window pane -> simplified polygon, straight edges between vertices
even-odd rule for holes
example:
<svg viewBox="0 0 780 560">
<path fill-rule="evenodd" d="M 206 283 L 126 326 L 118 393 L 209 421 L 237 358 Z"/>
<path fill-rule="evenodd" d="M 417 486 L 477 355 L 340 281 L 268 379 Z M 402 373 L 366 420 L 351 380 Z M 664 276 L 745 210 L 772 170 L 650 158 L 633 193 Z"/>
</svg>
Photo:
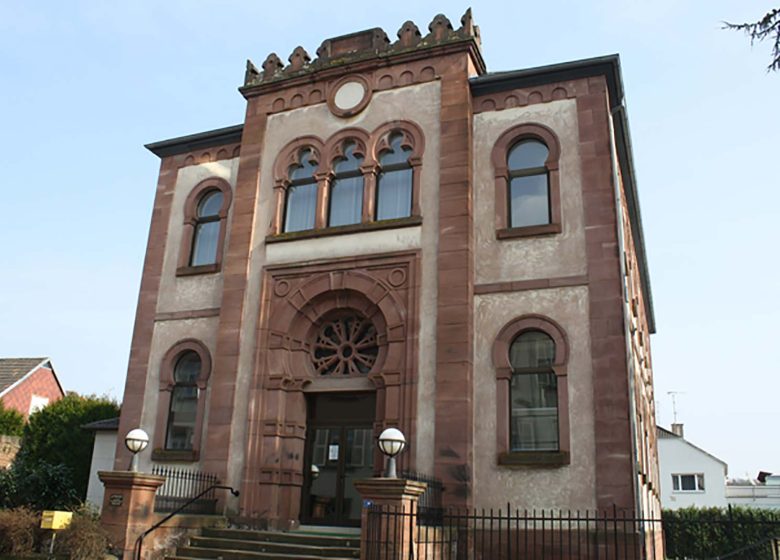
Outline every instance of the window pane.
<svg viewBox="0 0 780 560">
<path fill-rule="evenodd" d="M 312 155 L 311 150 L 307 149 L 300 152 L 300 165 L 294 166 L 291 167 L 289 173 L 290 180 L 294 181 L 307 179 L 312 177 L 317 166 L 314 162 L 311 161 Z"/>
<path fill-rule="evenodd" d="M 329 226 L 335 226 L 352 224 L 361 222 L 362 215 L 363 195 L 363 176 L 335 179 L 332 184 L 330 198 L 330 207 Z"/>
<path fill-rule="evenodd" d="M 192 450 L 197 410 L 198 388 L 194 386 L 181 386 L 177 385 L 172 390 L 166 441 L 166 449 L 183 450 Z"/>
<path fill-rule="evenodd" d="M 680 490 L 680 486 L 679 475 L 672 475 L 673 483 L 673 490 L 678 491 Z"/>
<path fill-rule="evenodd" d="M 403 138 L 402 134 L 395 134 L 390 139 L 390 144 L 391 150 L 382 152 L 379 158 L 381 166 L 403 163 L 407 162 L 409 156 L 411 152 L 408 148 L 404 148 L 401 146 Z"/>
<path fill-rule="evenodd" d="M 216 263 L 220 228 L 220 220 L 201 223 L 197 223 L 195 227 L 193 246 L 190 265 L 196 266 Z"/>
<path fill-rule="evenodd" d="M 681 486 L 681 490 L 686 491 L 696 491 L 696 484 L 695 475 L 681 475 L 680 478 Z"/>
<path fill-rule="evenodd" d="M 554 362 L 555 352 L 555 344 L 551 337 L 545 333 L 540 331 L 527 331 L 515 338 L 510 347 L 510 362 L 514 370 L 525 368 L 538 368 L 551 366 Z"/>
<path fill-rule="evenodd" d="M 411 215 L 411 205 L 413 172 L 411 168 L 380 173 L 377 186 L 377 202 L 376 219 L 381 220 L 407 217 Z"/>
<path fill-rule="evenodd" d="M 317 194 L 317 183 L 312 183 L 288 188 L 286 210 L 285 225 L 284 232 L 290 232 L 314 229 Z"/>
<path fill-rule="evenodd" d="M 559 450 L 558 433 L 557 380 L 554 373 L 541 373 L 537 374 L 514 374 L 511 383 L 511 420 L 510 451 L 555 451 Z"/>
<path fill-rule="evenodd" d="M 362 163 L 363 159 L 364 158 L 354 155 L 354 151 L 357 146 L 353 143 L 347 143 L 343 148 L 344 157 L 335 162 L 334 167 L 334 172 L 337 174 L 352 171 L 357 171 Z"/>
<path fill-rule="evenodd" d="M 207 217 L 218 216 L 220 210 L 223 202 L 223 195 L 221 191 L 212 191 L 202 198 L 198 206 L 197 217 Z"/>
<path fill-rule="evenodd" d="M 201 364 L 200 358 L 196 352 L 192 351 L 186 351 L 178 360 L 174 369 L 174 379 L 175 383 L 186 383 L 191 384 L 196 382 L 200 374 Z"/>
<path fill-rule="evenodd" d="M 705 491 L 704 480 L 704 475 L 702 474 L 698 474 L 697 476 L 696 474 L 697 489 L 701 491 Z"/>
<path fill-rule="evenodd" d="M 542 174 L 512 178 L 510 185 L 510 204 L 511 208 L 510 227 L 518 227 L 550 224 L 550 215 L 548 189 L 548 178 L 546 173 Z"/>
<path fill-rule="evenodd" d="M 530 168 L 543 167 L 549 155 L 549 149 L 542 143 L 535 140 L 524 140 L 515 145 L 510 151 L 508 157 L 508 167 L 510 171 Z"/>
</svg>

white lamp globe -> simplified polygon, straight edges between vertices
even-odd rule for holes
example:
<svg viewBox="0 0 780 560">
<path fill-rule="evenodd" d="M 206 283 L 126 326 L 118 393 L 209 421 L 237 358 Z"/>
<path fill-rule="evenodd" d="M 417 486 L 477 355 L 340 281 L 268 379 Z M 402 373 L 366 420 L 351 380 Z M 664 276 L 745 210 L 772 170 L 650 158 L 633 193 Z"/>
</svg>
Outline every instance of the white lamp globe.
<svg viewBox="0 0 780 560">
<path fill-rule="evenodd" d="M 404 434 L 396 428 L 386 428 L 380 435 L 378 439 L 378 444 L 381 451 L 389 457 L 393 457 L 399 454 L 406 447 L 406 442 Z"/>
<path fill-rule="evenodd" d="M 128 450 L 135 454 L 138 453 L 147 447 L 149 440 L 148 434 L 144 430 L 137 428 L 130 431 L 125 438 L 125 443 Z"/>
</svg>

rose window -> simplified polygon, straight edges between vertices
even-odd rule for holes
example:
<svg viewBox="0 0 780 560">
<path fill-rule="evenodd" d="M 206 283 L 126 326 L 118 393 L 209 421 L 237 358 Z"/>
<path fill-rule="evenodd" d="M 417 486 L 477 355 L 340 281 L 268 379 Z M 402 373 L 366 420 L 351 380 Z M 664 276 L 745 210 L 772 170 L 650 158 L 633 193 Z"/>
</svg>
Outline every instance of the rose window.
<svg viewBox="0 0 780 560">
<path fill-rule="evenodd" d="M 372 368 L 376 361 L 378 353 L 377 336 L 376 328 L 369 319 L 352 314 L 343 316 L 327 321 L 320 329 L 312 346 L 312 362 L 317 373 L 321 375 L 356 375 L 367 374 Z"/>
</svg>

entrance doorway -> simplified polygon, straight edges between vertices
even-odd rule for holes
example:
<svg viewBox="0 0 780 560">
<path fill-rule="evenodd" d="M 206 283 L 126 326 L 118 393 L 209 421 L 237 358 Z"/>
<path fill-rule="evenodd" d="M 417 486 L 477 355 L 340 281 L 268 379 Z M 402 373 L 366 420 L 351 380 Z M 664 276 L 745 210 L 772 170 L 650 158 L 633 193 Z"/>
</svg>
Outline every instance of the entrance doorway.
<svg viewBox="0 0 780 560">
<path fill-rule="evenodd" d="M 302 493 L 301 522 L 311 524 L 353 526 L 359 526 L 362 505 L 360 497 L 353 484 L 355 480 L 373 476 L 375 454 L 373 432 L 376 402 L 375 393 L 322 393 L 310 395 L 307 399 L 308 418 L 307 423 L 304 468 L 304 485 Z"/>
</svg>

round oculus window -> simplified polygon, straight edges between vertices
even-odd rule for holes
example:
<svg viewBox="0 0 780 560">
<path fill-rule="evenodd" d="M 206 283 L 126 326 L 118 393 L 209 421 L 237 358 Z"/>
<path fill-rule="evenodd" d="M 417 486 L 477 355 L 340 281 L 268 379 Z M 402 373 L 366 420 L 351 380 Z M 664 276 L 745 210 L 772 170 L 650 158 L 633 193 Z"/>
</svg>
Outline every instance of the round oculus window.
<svg viewBox="0 0 780 560">
<path fill-rule="evenodd" d="M 334 84 L 328 99 L 328 105 L 332 113 L 337 116 L 343 118 L 350 117 L 360 112 L 368 105 L 371 95 L 371 89 L 365 77 L 353 75 L 345 78 Z"/>
<path fill-rule="evenodd" d="M 338 316 L 323 323 L 314 340 L 311 352 L 312 364 L 318 375 L 347 376 L 365 375 L 370 372 L 376 362 L 378 353 L 377 334 L 376 328 L 370 320 L 355 313 Z"/>
</svg>

